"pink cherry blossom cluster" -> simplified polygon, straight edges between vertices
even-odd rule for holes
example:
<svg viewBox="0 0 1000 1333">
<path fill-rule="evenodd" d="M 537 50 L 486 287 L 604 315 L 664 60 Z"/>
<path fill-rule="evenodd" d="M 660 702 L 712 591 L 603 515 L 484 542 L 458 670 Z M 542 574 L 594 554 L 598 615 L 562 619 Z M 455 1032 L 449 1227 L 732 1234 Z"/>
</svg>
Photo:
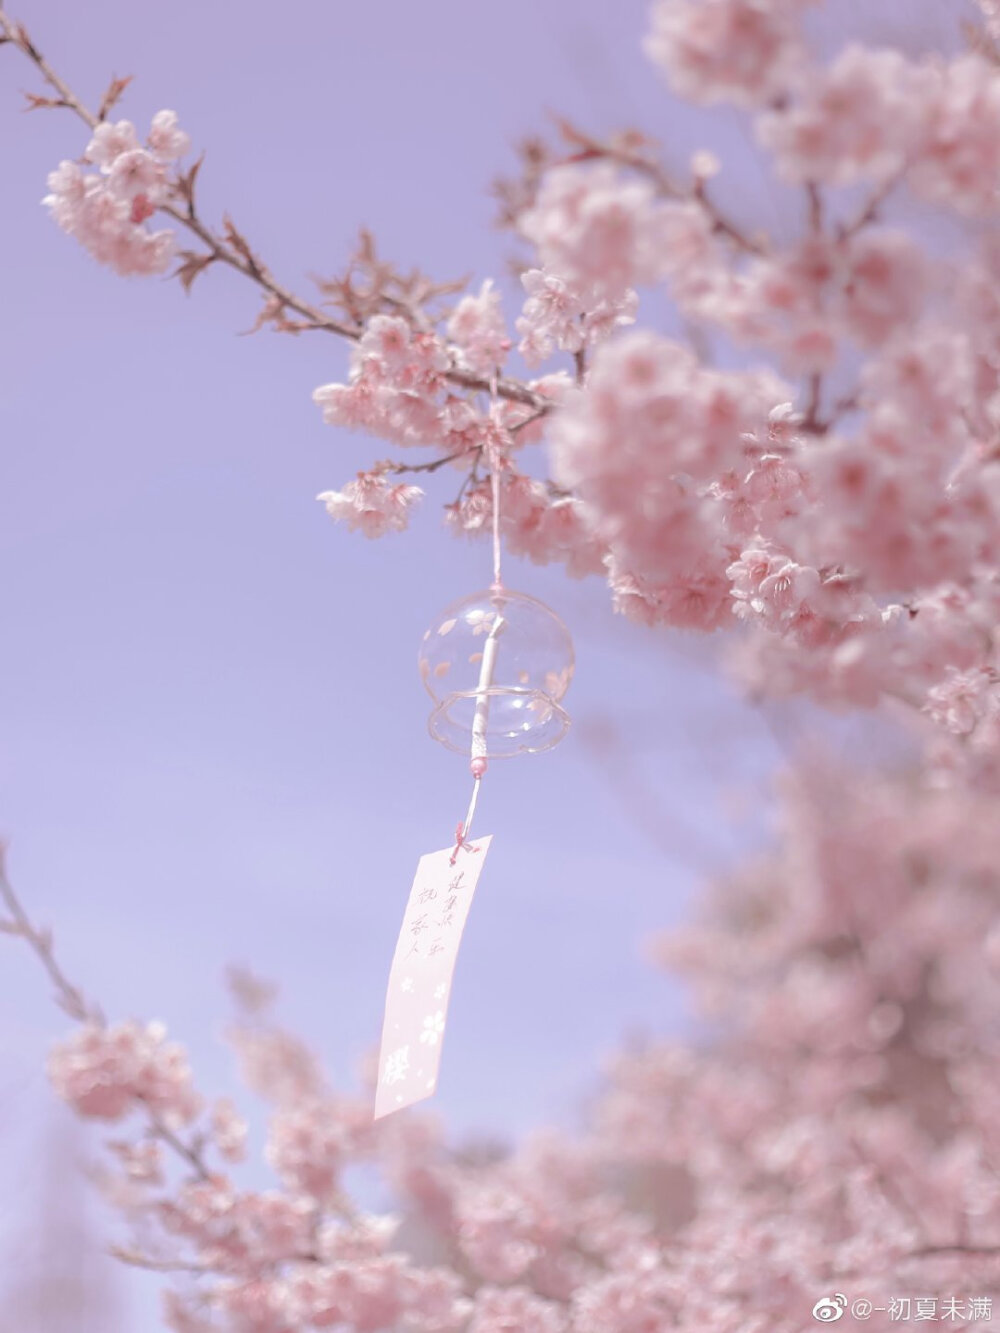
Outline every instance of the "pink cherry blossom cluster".
<svg viewBox="0 0 1000 1333">
<path fill-rule="evenodd" d="M 105 1028 L 92 1023 L 82 1026 L 70 1039 L 52 1050 L 48 1072 L 56 1090 L 80 1115 L 111 1121 L 120 1120 L 140 1103 L 174 1123 L 188 1123 L 198 1112 L 200 1103 L 193 1090 L 192 1077 L 183 1048 L 166 1040 L 166 1029 L 154 1023 L 143 1026 L 130 1021 Z"/>
<path fill-rule="evenodd" d="M 402 531 L 407 525 L 410 507 L 422 497 L 423 491 L 418 487 L 405 484 L 390 484 L 384 474 L 377 472 L 359 473 L 356 479 L 347 483 L 341 491 L 322 492 L 318 497 L 332 518 L 346 521 L 349 528 L 359 530 L 369 538 L 379 537 L 390 531 Z"/>
<path fill-rule="evenodd" d="M 708 1038 L 696 1044 L 650 1042 L 612 1059 L 583 1127 L 574 1135 L 537 1131 L 513 1150 L 451 1148 L 430 1118 L 413 1112 L 372 1124 L 370 1098 L 332 1092 L 314 1058 L 260 1008 L 231 1032 L 248 1076 L 275 1104 L 265 1150 L 277 1187 L 248 1191 L 206 1159 L 246 1131 L 231 1105 L 213 1111 L 221 1136 L 198 1129 L 188 1067 L 157 1029 L 84 1027 L 52 1057 L 56 1089 L 83 1113 L 137 1122 L 135 1137 L 112 1143 L 111 1195 L 137 1227 L 131 1260 L 178 1272 L 164 1303 L 166 1323 L 176 1333 L 296 1333 L 335 1327 L 349 1333 L 605 1333 L 609 1330 L 802 1329 L 823 1292 L 848 1289 L 884 1296 L 918 1290 L 1000 1302 L 1000 1141 L 997 1008 L 1000 1003 L 1000 837 L 990 797 L 962 779 L 942 787 L 928 770 L 881 778 L 813 762 L 786 777 L 778 835 L 768 853 L 716 883 L 694 922 L 656 943 L 657 959 L 687 979 Z M 391 1214 L 366 1213 L 350 1199 L 343 1172 L 362 1163 L 378 1172 L 393 1201 Z"/>
<path fill-rule="evenodd" d="M 377 315 L 370 320 L 351 355 L 351 376 L 349 384 L 329 384 L 315 390 L 314 397 L 329 425 L 360 427 L 401 444 L 419 444 L 438 440 L 439 399 L 446 389 L 445 371 L 450 367 L 446 346 L 434 332 L 418 330 L 403 316 Z"/>
<path fill-rule="evenodd" d="M 911 61 L 895 50 L 868 50 L 851 45 L 816 79 L 803 80 L 794 100 L 781 109 L 763 114 L 758 127 L 761 140 L 774 155 L 777 169 L 784 179 L 798 182 L 821 181 L 837 186 L 864 180 L 883 181 L 903 173 L 916 195 L 968 215 L 981 216 L 995 208 L 1000 166 L 995 134 L 1000 123 L 1000 105 L 993 66 L 980 55 L 961 56 L 947 63 Z"/>
<path fill-rule="evenodd" d="M 639 284 L 651 284 L 661 276 L 663 265 L 663 219 L 667 210 L 651 182 L 625 173 L 610 163 L 557 166 L 545 175 L 533 206 L 521 216 L 520 234 L 535 248 L 543 272 L 557 278 L 588 311 L 603 302 L 617 303 L 630 298 L 630 289 Z M 538 279 L 526 287 L 530 295 L 537 295 Z"/>
<path fill-rule="evenodd" d="M 465 295 L 448 318 L 447 331 L 452 343 L 459 353 L 459 361 L 474 372 L 489 375 L 504 365 L 511 346 L 503 316 L 500 294 L 494 287 L 490 279 L 483 283 L 479 296 Z"/>
<path fill-rule="evenodd" d="M 631 287 L 614 297 L 586 301 L 565 279 L 541 269 L 530 269 L 523 274 L 521 280 L 527 297 L 516 325 L 521 337 L 519 350 L 529 364 L 536 365 L 544 361 L 557 350 L 578 354 L 596 345 L 618 328 L 634 323 L 639 295 Z"/>
<path fill-rule="evenodd" d="M 723 100 L 754 108 L 787 94 L 800 72 L 806 56 L 797 19 L 810 0 L 679 0 L 659 0 L 653 7 L 653 24 L 645 44 L 647 53 L 667 74 L 680 96 L 700 104 Z"/>
<path fill-rule="evenodd" d="M 707 630 L 731 619 L 731 601 L 725 572 L 731 547 L 718 517 L 726 502 L 718 492 L 718 480 L 744 465 L 748 454 L 745 437 L 766 430 L 770 409 L 783 397 L 783 386 L 770 374 L 718 372 L 704 368 L 687 348 L 653 334 L 636 332 L 615 340 L 596 359 L 586 385 L 567 401 L 551 426 L 553 471 L 560 484 L 580 496 L 590 511 L 592 527 L 611 552 L 615 580 L 641 579 L 641 600 L 656 607 L 670 606 L 673 622 Z"/>
<path fill-rule="evenodd" d="M 49 177 L 49 193 L 43 201 L 60 227 L 81 242 L 94 258 L 125 276 L 163 273 L 172 255 L 174 239 L 170 230 L 150 231 L 145 224 L 171 194 L 170 166 L 190 149 L 190 138 L 178 127 L 176 113 L 166 110 L 156 113 L 145 145 L 140 144 L 133 125 L 127 121 L 98 123 L 84 155 L 84 167 L 66 159 Z"/>
</svg>

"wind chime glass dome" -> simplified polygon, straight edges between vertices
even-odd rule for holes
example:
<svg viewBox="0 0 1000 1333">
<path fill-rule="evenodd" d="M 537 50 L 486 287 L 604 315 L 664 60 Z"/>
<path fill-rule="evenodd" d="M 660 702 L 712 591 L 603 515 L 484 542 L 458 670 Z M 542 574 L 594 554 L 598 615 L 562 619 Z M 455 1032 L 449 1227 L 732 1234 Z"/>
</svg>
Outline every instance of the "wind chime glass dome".
<svg viewBox="0 0 1000 1333">
<path fill-rule="evenodd" d="M 450 749 L 476 758 L 489 759 L 543 751 L 557 744 L 569 728 L 569 717 L 560 705 L 574 672 L 574 652 L 569 632 L 557 615 L 541 602 L 529 596 L 502 588 L 479 592 L 455 602 L 443 611 L 424 635 L 418 661 L 421 677 L 436 706 L 428 722 L 431 735 Z"/>
</svg>

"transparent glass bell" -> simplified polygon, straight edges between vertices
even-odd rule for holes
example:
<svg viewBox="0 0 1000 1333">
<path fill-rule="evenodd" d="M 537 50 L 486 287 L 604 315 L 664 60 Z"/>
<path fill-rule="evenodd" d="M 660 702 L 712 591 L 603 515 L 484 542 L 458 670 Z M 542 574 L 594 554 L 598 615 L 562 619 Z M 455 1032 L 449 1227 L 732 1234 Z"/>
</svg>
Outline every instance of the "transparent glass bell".
<svg viewBox="0 0 1000 1333">
<path fill-rule="evenodd" d="M 418 661 L 421 677 L 436 706 L 428 722 L 431 735 L 450 749 L 479 760 L 545 751 L 561 741 L 569 726 L 569 717 L 559 704 L 568 689 L 574 670 L 573 645 L 567 628 L 554 612 L 533 597 L 501 588 L 476 593 L 448 606 L 424 635 Z"/>
</svg>

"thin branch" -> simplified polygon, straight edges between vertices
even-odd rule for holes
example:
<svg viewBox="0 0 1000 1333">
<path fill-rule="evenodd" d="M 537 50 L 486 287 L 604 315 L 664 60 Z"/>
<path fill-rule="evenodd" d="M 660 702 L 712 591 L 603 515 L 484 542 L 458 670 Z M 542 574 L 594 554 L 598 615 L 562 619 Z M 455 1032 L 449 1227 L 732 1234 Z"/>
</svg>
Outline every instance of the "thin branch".
<svg viewBox="0 0 1000 1333">
<path fill-rule="evenodd" d="M 248 278 L 287 308 L 306 318 L 311 327 L 324 330 L 353 341 L 360 339 L 363 330 L 334 319 L 314 305 L 297 296 L 272 276 L 267 268 L 259 262 L 239 231 L 227 219 L 227 231 L 231 239 L 228 245 L 211 231 L 198 215 L 192 200 L 185 209 L 168 202 L 158 208 L 200 239 L 215 261 L 223 263 Z"/>
<path fill-rule="evenodd" d="M 72 110 L 93 129 L 99 122 L 97 116 L 90 112 L 82 102 L 52 69 L 32 41 L 23 25 L 14 21 L 7 16 L 0 4 L 0 31 L 36 65 L 45 80 L 59 95 L 61 104 Z"/>
<path fill-rule="evenodd" d="M 520 421 L 512 425 L 505 427 L 510 435 L 516 435 L 548 414 L 550 406 L 536 408 L 532 413 Z"/>
<path fill-rule="evenodd" d="M 675 182 L 661 162 L 643 148 L 650 142 L 633 135 L 620 136 L 618 142 L 604 142 L 579 129 L 561 117 L 556 117 L 556 124 L 563 138 L 578 152 L 572 160 L 601 159 L 611 160 L 648 178 L 659 193 L 666 198 L 696 202 L 710 219 L 714 231 L 725 236 L 737 249 L 753 255 L 764 255 L 767 247 L 747 234 L 709 199 L 704 178 L 697 178 L 693 189 L 684 189 Z M 539 146 L 542 154 L 535 162 L 536 169 L 544 165 L 544 146 Z"/>
<path fill-rule="evenodd" d="M 878 219 L 883 204 L 896 187 L 904 179 L 906 167 L 887 177 L 873 192 L 852 221 L 840 224 L 836 229 L 837 238 L 842 241 L 850 238 Z"/>
<path fill-rule="evenodd" d="M 198 1147 L 187 1144 L 172 1130 L 166 1125 L 158 1114 L 140 1096 L 138 1099 L 146 1112 L 153 1136 L 169 1147 L 191 1167 L 198 1179 L 208 1181 L 214 1177 L 206 1164 Z"/>
<path fill-rule="evenodd" d="M 725 236 L 736 249 L 755 256 L 764 256 L 767 252 L 767 247 L 753 237 L 749 236 L 711 201 L 702 182 L 693 192 L 683 190 L 669 176 L 661 165 L 642 158 L 616 155 L 616 160 L 648 177 L 664 197 L 680 200 L 690 199 L 696 201 L 707 214 L 716 233 Z"/>
<path fill-rule="evenodd" d="M 822 193 L 818 185 L 814 182 L 808 182 L 805 186 L 808 204 L 808 216 L 810 232 L 814 235 L 820 235 L 823 230 L 823 218 L 824 214 Z"/>
<path fill-rule="evenodd" d="M 149 1271 L 170 1274 L 183 1273 L 201 1276 L 215 1271 L 208 1265 L 198 1264 L 180 1259 L 158 1259 L 127 1248 L 115 1245 L 110 1247 L 108 1252 L 112 1257 L 129 1266 Z"/>
<path fill-rule="evenodd" d="M 380 466 L 386 471 L 390 471 L 395 475 L 418 473 L 430 474 L 435 472 L 447 464 L 464 457 L 475 457 L 477 460 L 482 453 L 482 446 L 476 446 L 471 449 L 463 449 L 430 461 L 417 464 L 407 464 L 393 462 L 377 465 L 375 471 Z"/>
<path fill-rule="evenodd" d="M 24 939 L 42 964 L 56 991 L 57 1003 L 69 1016 L 81 1022 L 93 1022 L 103 1026 L 104 1018 L 99 1008 L 86 1000 L 81 990 L 70 982 L 63 972 L 55 957 L 51 932 L 44 928 L 35 927 L 28 917 L 9 880 L 6 865 L 6 846 L 0 842 L 0 895 L 9 915 L 9 921 L 2 923 L 5 933 L 14 934 Z"/>
<path fill-rule="evenodd" d="M 810 374 L 808 381 L 808 396 L 805 410 L 801 424 L 801 429 L 813 433 L 824 433 L 826 426 L 820 421 L 819 412 L 822 397 L 823 377 L 819 371 Z"/>
<path fill-rule="evenodd" d="M 957 1257 L 967 1256 L 991 1259 L 1000 1259 L 1000 1247 L 992 1246 L 979 1246 L 960 1243 L 955 1244 L 933 1245 L 924 1246 L 907 1253 L 904 1258 Z"/>
<path fill-rule="evenodd" d="M 495 389 L 496 395 L 506 400 L 519 403 L 537 410 L 541 416 L 553 411 L 554 403 L 515 380 L 501 378 L 496 380 Z M 446 372 L 446 377 L 451 383 L 479 392 L 490 393 L 493 386 L 491 379 L 458 369 L 453 368 Z"/>
</svg>

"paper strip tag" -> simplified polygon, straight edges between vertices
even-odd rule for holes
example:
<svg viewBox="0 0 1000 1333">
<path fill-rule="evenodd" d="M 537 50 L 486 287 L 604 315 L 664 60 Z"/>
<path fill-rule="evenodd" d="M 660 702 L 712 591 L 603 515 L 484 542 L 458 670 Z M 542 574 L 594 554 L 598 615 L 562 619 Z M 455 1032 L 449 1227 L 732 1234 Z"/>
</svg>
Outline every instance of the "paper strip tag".
<svg viewBox="0 0 1000 1333">
<path fill-rule="evenodd" d="M 491 840 L 491 835 L 463 845 L 456 855 L 454 846 L 421 856 L 406 908 L 390 972 L 379 1058 L 374 1120 L 431 1096 L 437 1083 L 451 983 L 466 919 Z"/>
</svg>

